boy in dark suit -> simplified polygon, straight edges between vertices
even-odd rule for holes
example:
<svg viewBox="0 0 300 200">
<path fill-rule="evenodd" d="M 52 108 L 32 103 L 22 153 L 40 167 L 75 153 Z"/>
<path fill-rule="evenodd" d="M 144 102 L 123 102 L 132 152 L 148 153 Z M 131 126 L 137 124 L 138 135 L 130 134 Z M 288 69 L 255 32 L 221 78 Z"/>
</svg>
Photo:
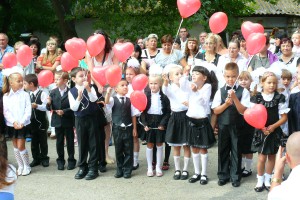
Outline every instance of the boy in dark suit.
<svg viewBox="0 0 300 200">
<path fill-rule="evenodd" d="M 70 106 L 68 98 L 68 94 L 69 90 L 66 84 L 67 84 L 69 77 L 68 73 L 60 71 L 55 72 L 54 80 L 57 88 L 53 89 L 50 94 L 48 98 L 47 109 L 52 111 L 51 123 L 51 127 L 55 127 L 56 139 L 56 148 L 58 156 L 57 160 L 58 170 L 64 170 L 65 163 L 64 154 L 64 137 L 66 137 L 66 141 L 68 156 L 68 164 L 67 169 L 70 170 L 74 169 L 76 165 L 76 161 L 74 158 L 74 129 L 73 131 L 74 125 L 74 112 L 70 108 Z"/>
<path fill-rule="evenodd" d="M 48 121 L 46 113 L 46 109 L 47 99 L 48 95 L 43 91 L 38 88 L 38 77 L 34 74 L 27 74 L 24 79 L 24 88 L 28 91 L 30 91 L 30 95 L 32 104 L 32 111 L 30 129 L 31 134 L 32 138 L 31 144 L 31 148 L 33 160 L 29 166 L 34 167 L 41 163 L 43 167 L 48 167 L 49 165 L 48 148 L 47 137 Z"/>
<path fill-rule="evenodd" d="M 237 125 L 242 121 L 242 115 L 246 109 L 250 104 L 250 95 L 248 90 L 238 85 L 236 85 L 236 81 L 239 75 L 239 69 L 237 63 L 229 63 L 225 65 L 224 74 L 224 78 L 226 83 L 224 87 L 220 88 L 216 93 L 212 105 L 213 112 L 218 115 L 218 140 L 219 138 L 218 147 L 218 179 L 219 177 L 218 185 L 223 187 L 230 179 L 232 182 L 232 187 L 240 187 L 241 171 L 241 150 L 239 146 L 239 134 L 237 131 Z"/>
</svg>

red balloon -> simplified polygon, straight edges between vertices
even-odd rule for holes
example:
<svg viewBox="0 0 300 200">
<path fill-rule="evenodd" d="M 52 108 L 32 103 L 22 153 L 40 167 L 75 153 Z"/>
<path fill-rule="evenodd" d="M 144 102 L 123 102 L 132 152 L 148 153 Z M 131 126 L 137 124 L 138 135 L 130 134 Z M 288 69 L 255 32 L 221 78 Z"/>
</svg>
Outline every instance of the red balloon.
<svg viewBox="0 0 300 200">
<path fill-rule="evenodd" d="M 140 91 L 144 89 L 145 89 L 146 85 L 147 87 L 148 81 L 148 77 L 144 74 L 140 74 L 136 76 L 132 79 L 132 84 L 133 90 L 140 90 Z"/>
<path fill-rule="evenodd" d="M 133 91 L 130 96 L 130 98 L 132 105 L 140 111 L 141 111 L 145 110 L 147 103 L 147 98 L 145 94 L 141 91 Z"/>
<path fill-rule="evenodd" d="M 17 55 L 16 56 L 19 63 L 24 67 L 25 67 L 30 64 L 30 63 L 32 60 L 33 56 L 32 49 L 27 45 L 24 45 L 20 46 L 17 52 Z"/>
<path fill-rule="evenodd" d="M 115 87 L 118 84 L 122 77 L 122 71 L 120 67 L 116 65 L 112 65 L 114 66 L 108 66 L 108 68 L 105 73 L 106 79 L 108 83 L 111 87 Z"/>
<path fill-rule="evenodd" d="M 104 49 L 105 45 L 105 40 L 104 36 L 100 34 L 95 34 L 97 35 L 90 36 L 87 41 L 87 47 L 89 54 L 93 57 L 97 55 Z"/>
<path fill-rule="evenodd" d="M 72 70 L 74 68 L 78 66 L 78 60 L 77 60 L 73 57 L 71 56 L 69 52 L 64 52 L 61 57 L 61 62 L 62 70 L 67 72 Z"/>
<path fill-rule="evenodd" d="M 102 67 L 94 67 L 92 73 L 92 75 L 96 80 L 98 82 L 103 86 L 105 86 L 107 83 L 106 74 L 106 70 L 110 67 L 108 66 L 104 66 Z"/>
<path fill-rule="evenodd" d="M 46 87 L 50 85 L 52 82 L 53 84 L 54 77 L 53 73 L 49 70 L 42 70 L 38 75 L 38 82 L 41 87 Z"/>
<path fill-rule="evenodd" d="M 256 104 L 251 108 L 249 108 L 245 110 L 244 114 L 244 118 L 248 124 L 258 129 L 260 129 L 264 128 L 267 120 L 267 111 L 265 107 L 261 104 Z"/>
<path fill-rule="evenodd" d="M 194 14 L 200 9 L 201 5 L 201 1 L 199 0 L 177 0 L 177 5 L 179 12 L 182 17 L 183 18 L 187 18 Z"/>
<path fill-rule="evenodd" d="M 17 58 L 15 54 L 13 53 L 6 53 L 3 57 L 2 61 L 4 68 L 10 68 L 17 65 Z"/>
<path fill-rule="evenodd" d="M 266 43 L 266 36 L 264 34 L 260 33 L 253 33 L 249 35 L 246 41 L 246 46 L 247 52 L 251 55 L 253 55 L 259 52 L 265 47 Z"/>
<path fill-rule="evenodd" d="M 227 15 L 223 12 L 217 12 L 215 13 L 210 17 L 209 22 L 209 26 L 211 31 L 216 34 L 222 32 L 226 27 L 228 23 L 228 19 Z"/>
<path fill-rule="evenodd" d="M 66 47 L 67 52 L 69 52 L 71 56 L 78 60 L 84 58 L 87 48 L 86 44 L 84 40 L 80 38 L 74 38 L 67 40 L 65 44 L 65 49 Z"/>
<path fill-rule="evenodd" d="M 248 36 L 253 33 L 264 33 L 264 28 L 261 24 L 257 23 L 253 23 L 249 21 L 244 22 L 241 26 L 241 30 L 243 35 L 246 40 L 247 40 Z"/>
<path fill-rule="evenodd" d="M 132 43 L 128 42 L 124 43 L 116 43 L 113 48 L 113 51 L 116 56 L 121 62 L 125 62 L 131 55 L 134 50 L 134 45 Z"/>
</svg>

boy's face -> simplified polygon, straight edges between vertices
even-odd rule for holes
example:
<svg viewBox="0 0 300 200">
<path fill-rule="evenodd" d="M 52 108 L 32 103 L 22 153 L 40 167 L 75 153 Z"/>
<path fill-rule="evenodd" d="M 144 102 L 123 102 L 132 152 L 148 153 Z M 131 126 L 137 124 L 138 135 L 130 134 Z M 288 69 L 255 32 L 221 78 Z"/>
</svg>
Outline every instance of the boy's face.
<svg viewBox="0 0 300 200">
<path fill-rule="evenodd" d="M 66 80 L 63 80 L 61 76 L 62 75 L 56 74 L 55 73 L 54 80 L 54 81 L 57 87 L 60 87 L 65 86 L 66 82 Z"/>
<path fill-rule="evenodd" d="M 149 78 L 149 87 L 152 93 L 157 93 L 160 89 L 161 83 L 158 77 L 153 77 Z"/>
<path fill-rule="evenodd" d="M 123 80 L 122 81 L 121 80 L 115 88 L 116 93 L 122 96 L 125 96 L 128 92 L 128 85 L 127 81 Z"/>
<path fill-rule="evenodd" d="M 23 81 L 23 86 L 26 91 L 32 91 L 34 87 L 33 84 L 34 83 L 28 83 L 27 81 Z"/>
<path fill-rule="evenodd" d="M 76 83 L 77 85 L 82 86 L 84 81 L 86 81 L 86 78 L 85 71 L 81 71 L 77 72 L 77 73 L 75 77 L 72 77 L 72 81 Z"/>
<path fill-rule="evenodd" d="M 238 76 L 238 74 L 237 70 L 225 70 L 224 73 L 224 77 L 226 84 L 232 87 L 236 81 Z"/>
<path fill-rule="evenodd" d="M 282 78 L 282 84 L 286 87 L 288 87 L 290 85 L 291 81 L 291 79 L 286 78 Z"/>
</svg>

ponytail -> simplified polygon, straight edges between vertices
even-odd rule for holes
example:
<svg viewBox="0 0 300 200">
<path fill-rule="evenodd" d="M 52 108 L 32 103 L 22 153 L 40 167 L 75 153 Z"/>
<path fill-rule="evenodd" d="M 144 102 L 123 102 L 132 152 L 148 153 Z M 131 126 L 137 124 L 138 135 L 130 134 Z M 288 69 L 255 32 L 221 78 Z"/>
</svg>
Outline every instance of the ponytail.
<svg viewBox="0 0 300 200">
<path fill-rule="evenodd" d="M 212 88 L 211 95 L 210 99 L 213 100 L 214 97 L 216 92 L 218 89 L 218 80 L 213 70 L 211 70 L 208 77 L 207 76 L 208 81 L 206 82 L 209 82 L 211 84 Z"/>
<path fill-rule="evenodd" d="M 9 86 L 9 78 L 7 76 L 3 76 L 3 85 L 2 90 L 3 94 L 4 94 L 8 92 L 9 92 L 10 87 Z"/>
</svg>

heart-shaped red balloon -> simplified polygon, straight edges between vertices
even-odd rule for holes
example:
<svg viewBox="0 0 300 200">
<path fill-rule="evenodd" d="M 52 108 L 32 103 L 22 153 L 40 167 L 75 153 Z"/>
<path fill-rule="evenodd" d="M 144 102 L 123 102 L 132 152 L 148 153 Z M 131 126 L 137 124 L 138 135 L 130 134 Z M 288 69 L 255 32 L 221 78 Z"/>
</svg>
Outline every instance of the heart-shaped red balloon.
<svg viewBox="0 0 300 200">
<path fill-rule="evenodd" d="M 3 57 L 2 62 L 5 69 L 9 68 L 13 68 L 12 67 L 17 65 L 17 58 L 15 54 L 13 53 L 6 53 Z"/>
<path fill-rule="evenodd" d="M 41 87 L 45 87 L 49 86 L 52 82 L 53 84 L 54 77 L 53 73 L 51 72 L 53 71 L 47 70 L 42 70 L 38 75 L 38 82 Z"/>
<path fill-rule="evenodd" d="M 132 84 L 133 90 L 144 90 L 148 83 L 148 77 L 144 74 L 140 74 L 136 76 L 132 79 Z"/>
<path fill-rule="evenodd" d="M 130 98 L 132 105 L 140 111 L 141 111 L 145 110 L 147 103 L 147 98 L 145 94 L 141 91 L 133 91 L 130 96 Z"/>
<path fill-rule="evenodd" d="M 114 87 L 118 84 L 122 77 L 122 71 L 120 67 L 116 65 L 112 65 L 111 67 L 110 65 L 106 71 L 105 76 L 106 74 L 106 79 L 108 83 L 111 87 Z"/>
<path fill-rule="evenodd" d="M 97 35 L 90 36 L 87 41 L 87 47 L 89 54 L 93 57 L 97 55 L 104 49 L 105 45 L 105 40 L 104 36 L 100 34 L 95 34 Z"/>
<path fill-rule="evenodd" d="M 92 75 L 95 79 L 100 85 L 105 86 L 107 83 L 106 74 L 106 70 L 110 67 L 108 66 L 105 66 L 101 67 L 94 67 L 92 73 Z"/>
<path fill-rule="evenodd" d="M 30 64 L 30 63 L 32 60 L 33 56 L 32 49 L 27 45 L 24 45 L 20 46 L 17 52 L 17 55 L 16 56 L 19 63 L 24 67 L 25 67 Z"/>
<path fill-rule="evenodd" d="M 119 60 L 119 61 L 124 62 L 129 58 L 134 50 L 134 45 L 132 43 L 128 42 L 124 43 L 116 43 L 113 48 L 113 51 L 116 56 Z"/>
<path fill-rule="evenodd" d="M 74 68 L 78 66 L 78 60 L 77 60 L 68 53 L 70 52 L 64 52 L 61 57 L 61 62 L 62 70 L 67 72 L 72 70 Z"/>
<path fill-rule="evenodd" d="M 87 48 L 86 44 L 84 40 L 80 38 L 74 38 L 67 40 L 65 44 L 65 49 L 66 47 L 67 52 L 69 52 L 71 56 L 78 60 L 84 58 Z"/>
<path fill-rule="evenodd" d="M 223 12 L 217 12 L 215 13 L 210 17 L 209 22 L 209 26 L 211 31 L 216 34 L 222 32 L 226 27 L 228 23 L 228 19 L 227 15 Z"/>
<path fill-rule="evenodd" d="M 247 40 L 248 36 L 253 33 L 264 33 L 264 28 L 261 24 L 257 23 L 253 23 L 249 21 L 245 21 L 247 22 L 243 22 L 243 24 L 241 26 L 241 30 L 243 35 L 246 40 Z"/>
<path fill-rule="evenodd" d="M 267 120 L 267 111 L 265 107 L 261 104 L 256 104 L 251 108 L 249 108 L 245 110 L 244 114 L 244 118 L 248 124 L 258 129 L 260 129 L 264 128 Z"/>
<path fill-rule="evenodd" d="M 177 6 L 180 14 L 182 18 L 187 18 L 194 14 L 200 9 L 201 5 L 201 1 L 199 0 L 177 0 Z"/>
<path fill-rule="evenodd" d="M 266 36 L 264 34 L 260 33 L 253 33 L 249 35 L 246 41 L 246 46 L 247 52 L 251 55 L 253 55 L 260 52 L 265 46 L 266 44 Z"/>
</svg>

